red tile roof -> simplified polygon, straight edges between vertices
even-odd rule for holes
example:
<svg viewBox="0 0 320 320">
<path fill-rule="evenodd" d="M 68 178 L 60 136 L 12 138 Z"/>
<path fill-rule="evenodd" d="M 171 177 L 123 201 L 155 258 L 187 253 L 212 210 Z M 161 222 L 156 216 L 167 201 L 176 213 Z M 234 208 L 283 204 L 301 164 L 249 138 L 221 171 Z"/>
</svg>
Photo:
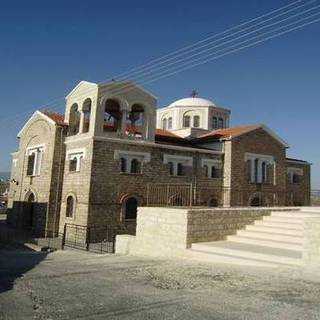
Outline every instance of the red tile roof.
<svg viewBox="0 0 320 320">
<path fill-rule="evenodd" d="M 239 136 L 243 134 L 257 129 L 261 127 L 261 125 L 249 125 L 247 126 L 241 126 L 215 130 L 205 134 L 199 137 L 199 139 L 212 138 L 220 139 L 221 138 L 230 138 Z"/>
<path fill-rule="evenodd" d="M 64 115 L 57 113 L 46 110 L 42 110 L 44 111 L 40 111 L 44 114 L 57 123 L 57 124 L 62 125 L 67 125 L 64 121 Z"/>
<path fill-rule="evenodd" d="M 180 139 L 184 139 L 180 137 L 181 136 L 176 135 L 173 133 L 169 131 L 161 129 L 156 129 L 156 135 L 159 136 L 168 137 Z"/>
</svg>

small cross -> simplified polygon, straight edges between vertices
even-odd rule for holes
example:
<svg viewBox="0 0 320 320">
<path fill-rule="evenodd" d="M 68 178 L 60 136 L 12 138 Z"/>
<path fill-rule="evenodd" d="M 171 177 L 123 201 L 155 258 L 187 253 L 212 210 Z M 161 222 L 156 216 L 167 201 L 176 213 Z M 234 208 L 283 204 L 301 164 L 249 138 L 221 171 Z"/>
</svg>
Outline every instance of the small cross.
<svg viewBox="0 0 320 320">
<path fill-rule="evenodd" d="M 191 93 L 191 97 L 194 98 L 198 95 L 198 91 L 194 89 L 193 89 Z"/>
</svg>

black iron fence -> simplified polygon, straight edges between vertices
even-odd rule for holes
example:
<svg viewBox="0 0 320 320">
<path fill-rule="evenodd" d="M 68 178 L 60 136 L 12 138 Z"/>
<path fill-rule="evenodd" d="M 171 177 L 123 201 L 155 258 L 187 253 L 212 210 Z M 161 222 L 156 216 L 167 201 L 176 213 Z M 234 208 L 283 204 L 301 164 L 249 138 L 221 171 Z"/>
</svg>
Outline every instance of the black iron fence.
<svg viewBox="0 0 320 320">
<path fill-rule="evenodd" d="M 116 235 L 121 234 L 126 234 L 127 232 L 125 226 L 119 225 L 95 226 L 85 226 L 73 224 L 65 224 L 64 229 L 62 242 L 64 247 L 84 250 L 101 253 L 115 253 L 115 245 Z"/>
<path fill-rule="evenodd" d="M 187 207 L 192 206 L 217 207 L 221 207 L 225 205 L 244 207 L 249 206 L 264 206 L 268 207 L 275 206 L 286 206 L 303 205 L 308 202 L 305 195 L 300 192 L 275 190 L 270 184 L 266 185 L 253 185 L 247 188 L 240 189 L 205 185 L 188 183 L 180 184 L 149 184 L 147 187 L 146 206 L 160 206 L 167 207 L 182 206 Z"/>
</svg>

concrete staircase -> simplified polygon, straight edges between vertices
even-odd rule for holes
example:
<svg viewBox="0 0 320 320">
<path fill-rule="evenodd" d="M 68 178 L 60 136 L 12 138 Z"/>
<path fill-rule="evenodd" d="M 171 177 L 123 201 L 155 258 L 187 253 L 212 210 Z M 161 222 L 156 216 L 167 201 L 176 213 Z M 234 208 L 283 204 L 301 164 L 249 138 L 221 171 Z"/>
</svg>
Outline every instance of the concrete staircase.
<svg viewBox="0 0 320 320">
<path fill-rule="evenodd" d="M 206 261 L 268 267 L 287 266 L 298 266 L 302 265 L 303 234 L 303 222 L 306 217 L 320 217 L 320 208 L 305 208 L 295 211 L 273 211 L 270 216 L 264 216 L 262 220 L 255 221 L 253 225 L 249 225 L 243 230 L 239 230 L 236 235 L 228 236 L 226 241 L 205 242 L 192 244 L 191 249 L 188 249 L 188 256 L 192 258 Z"/>
</svg>

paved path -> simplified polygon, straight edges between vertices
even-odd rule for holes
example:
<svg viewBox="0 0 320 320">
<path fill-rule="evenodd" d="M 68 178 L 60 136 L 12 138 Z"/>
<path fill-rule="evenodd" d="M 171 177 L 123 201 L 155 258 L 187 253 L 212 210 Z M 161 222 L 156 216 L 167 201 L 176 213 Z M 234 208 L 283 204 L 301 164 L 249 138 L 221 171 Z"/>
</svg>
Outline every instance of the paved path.
<svg viewBox="0 0 320 320">
<path fill-rule="evenodd" d="M 184 319 L 208 319 L 212 320 L 227 319 L 291 319 L 320 319 L 320 282 L 319 272 L 316 278 L 311 274 L 303 274 L 298 270 L 279 270 L 251 269 L 225 265 L 207 265 L 194 262 L 156 260 L 134 257 L 121 257 L 113 255 L 99 255 L 77 251 L 62 251 L 49 254 L 37 253 L 20 248 L 0 247 L 0 320 L 57 319 L 140 319 Z"/>
</svg>

